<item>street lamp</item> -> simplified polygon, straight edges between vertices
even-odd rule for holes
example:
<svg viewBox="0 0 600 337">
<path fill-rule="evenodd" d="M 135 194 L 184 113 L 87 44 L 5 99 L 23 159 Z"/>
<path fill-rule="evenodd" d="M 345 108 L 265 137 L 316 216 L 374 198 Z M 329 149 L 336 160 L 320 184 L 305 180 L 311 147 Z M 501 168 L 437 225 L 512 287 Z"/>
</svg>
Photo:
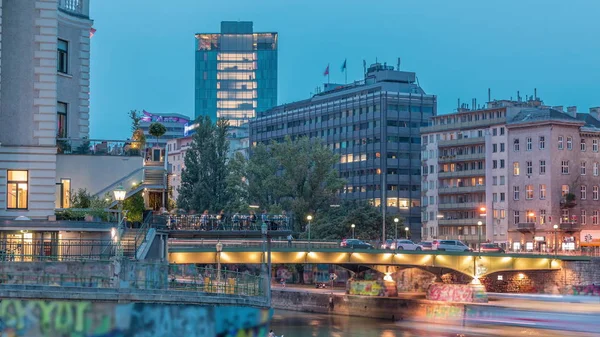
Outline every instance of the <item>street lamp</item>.
<svg viewBox="0 0 600 337">
<path fill-rule="evenodd" d="M 221 281 L 221 260 L 220 262 L 221 257 L 221 253 L 223 248 L 223 244 L 219 240 L 216 245 L 217 257 L 217 282 L 217 289 L 219 289 Z"/>
<path fill-rule="evenodd" d="M 478 221 L 477 223 L 478 227 L 478 237 L 479 249 L 479 253 L 481 253 L 481 228 L 483 224 L 482 221 Z"/>
<path fill-rule="evenodd" d="M 309 246 L 310 248 L 311 234 L 311 222 L 313 218 L 312 215 L 308 215 L 306 219 L 307 219 L 308 223 L 308 236 Z"/>
<path fill-rule="evenodd" d="M 121 238 L 123 227 L 123 221 L 122 217 L 123 207 L 123 201 L 126 195 L 126 191 L 121 184 L 113 192 L 115 200 L 118 202 L 118 217 L 117 234 L 116 232 L 117 238 L 117 257 L 123 257 L 123 252 Z"/>
<path fill-rule="evenodd" d="M 406 240 L 407 238 L 408 240 L 408 237 L 409 227 L 405 227 Z"/>
<path fill-rule="evenodd" d="M 557 243 L 557 233 L 558 225 L 556 224 L 553 225 L 554 233 L 554 245 L 555 257 L 557 256 L 557 252 L 558 248 Z"/>
<path fill-rule="evenodd" d="M 394 238 L 396 242 L 398 238 L 398 229 L 397 227 L 399 222 L 399 218 L 395 217 L 397 218 L 394 218 L 395 228 L 395 236 Z"/>
<path fill-rule="evenodd" d="M 351 224 L 352 234 L 352 239 L 356 238 L 355 237 L 355 224 Z"/>
</svg>

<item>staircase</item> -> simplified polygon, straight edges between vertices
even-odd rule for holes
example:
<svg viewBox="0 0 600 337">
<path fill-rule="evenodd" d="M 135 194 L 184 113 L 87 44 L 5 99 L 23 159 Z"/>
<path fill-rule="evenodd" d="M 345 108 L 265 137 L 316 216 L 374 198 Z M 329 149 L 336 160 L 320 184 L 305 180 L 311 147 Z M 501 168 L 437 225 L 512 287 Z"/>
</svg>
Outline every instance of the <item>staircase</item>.
<svg viewBox="0 0 600 337">
<path fill-rule="evenodd" d="M 164 168 L 163 163 L 147 163 L 143 168 L 143 179 L 142 183 L 137 185 L 134 189 L 128 190 L 125 199 L 126 199 L 145 189 L 154 189 L 161 190 L 166 188 L 166 178 L 165 176 L 166 172 Z M 112 208 L 117 205 L 117 201 L 113 200 L 107 208 Z"/>
</svg>

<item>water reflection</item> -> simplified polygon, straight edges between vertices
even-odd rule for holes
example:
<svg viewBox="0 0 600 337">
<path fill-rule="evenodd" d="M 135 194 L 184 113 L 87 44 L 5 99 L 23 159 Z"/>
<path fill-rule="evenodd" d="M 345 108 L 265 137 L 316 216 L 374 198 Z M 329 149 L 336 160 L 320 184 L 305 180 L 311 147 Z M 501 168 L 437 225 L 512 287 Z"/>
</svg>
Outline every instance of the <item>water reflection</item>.
<svg viewBox="0 0 600 337">
<path fill-rule="evenodd" d="M 391 337 L 410 337 L 417 336 L 409 332 L 403 331 L 391 321 L 353 317 L 340 316 L 321 314 L 313 314 L 289 311 L 276 310 L 271 325 L 271 327 L 278 336 L 283 334 L 286 337 Z"/>
</svg>

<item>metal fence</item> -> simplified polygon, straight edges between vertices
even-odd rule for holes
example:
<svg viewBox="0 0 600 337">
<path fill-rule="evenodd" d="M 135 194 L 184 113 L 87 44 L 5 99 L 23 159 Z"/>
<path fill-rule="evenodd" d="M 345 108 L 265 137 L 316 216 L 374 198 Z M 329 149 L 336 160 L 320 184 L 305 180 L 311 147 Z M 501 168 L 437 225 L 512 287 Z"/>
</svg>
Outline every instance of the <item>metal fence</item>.
<svg viewBox="0 0 600 337">
<path fill-rule="evenodd" d="M 12 261 L 19 262 L 52 260 L 57 261 L 75 260 L 92 259 L 96 260 L 109 258 L 115 255 L 117 247 L 117 242 L 110 240 L 89 240 L 68 239 L 59 241 L 39 240 L 6 240 L 0 241 L 0 261 Z M 122 240 L 123 251 L 125 256 L 134 256 L 135 250 L 135 240 Z"/>
<path fill-rule="evenodd" d="M 261 216 L 241 215 L 235 215 L 231 216 L 207 215 L 176 215 L 156 216 L 165 218 L 165 225 L 167 230 L 183 230 L 206 231 L 240 231 L 245 230 L 256 231 L 260 231 L 263 222 L 268 226 L 268 230 L 273 231 L 282 231 L 291 229 L 289 216 L 281 215 L 267 215 L 265 221 L 261 220 Z"/>
<path fill-rule="evenodd" d="M 262 287 L 264 277 L 246 272 L 238 272 L 209 267 L 197 267 L 194 265 L 181 265 L 171 264 L 169 267 L 169 289 L 200 291 L 210 293 L 232 294 L 248 296 L 264 296 L 264 290 Z"/>
</svg>

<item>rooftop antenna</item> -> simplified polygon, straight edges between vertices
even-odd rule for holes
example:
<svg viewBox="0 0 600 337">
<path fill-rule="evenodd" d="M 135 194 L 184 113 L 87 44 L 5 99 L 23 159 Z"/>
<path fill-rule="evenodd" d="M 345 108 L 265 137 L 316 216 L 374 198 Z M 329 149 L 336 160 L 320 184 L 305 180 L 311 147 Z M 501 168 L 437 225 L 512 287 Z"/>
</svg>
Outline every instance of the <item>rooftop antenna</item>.
<svg viewBox="0 0 600 337">
<path fill-rule="evenodd" d="M 520 94 L 519 90 L 518 92 L 517 90 L 517 101 L 521 101 Z"/>
<path fill-rule="evenodd" d="M 458 98 L 458 102 L 457 109 L 460 109 L 461 107 L 460 98 Z"/>
<path fill-rule="evenodd" d="M 534 88 L 534 99 L 537 100 L 537 88 Z"/>
<path fill-rule="evenodd" d="M 401 59 L 399 56 L 397 59 L 397 68 L 398 72 L 400 69 Z"/>
<path fill-rule="evenodd" d="M 491 88 L 488 88 L 488 102 L 491 102 Z"/>
</svg>

